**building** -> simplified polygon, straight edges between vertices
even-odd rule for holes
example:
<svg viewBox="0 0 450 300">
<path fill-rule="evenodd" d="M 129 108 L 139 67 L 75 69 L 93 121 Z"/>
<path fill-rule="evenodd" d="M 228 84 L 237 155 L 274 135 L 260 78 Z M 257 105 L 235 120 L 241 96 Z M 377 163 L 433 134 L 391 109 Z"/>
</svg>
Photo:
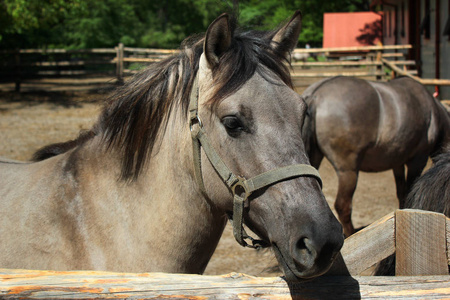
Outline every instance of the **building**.
<svg viewBox="0 0 450 300">
<path fill-rule="evenodd" d="M 440 79 L 450 79 L 450 0 L 374 0 L 371 7 L 376 10 L 381 10 L 383 14 L 383 30 L 382 40 L 384 45 L 395 45 L 410 44 L 414 47 L 408 52 L 408 59 L 415 60 L 418 70 L 419 77 L 423 78 Z M 450 86 L 442 86 L 438 87 L 428 87 L 433 93 L 436 88 L 439 92 L 439 99 L 450 99 Z"/>
<path fill-rule="evenodd" d="M 323 48 L 346 47 L 352 47 L 363 46 L 380 45 L 382 41 L 382 17 L 380 14 L 373 12 L 353 12 L 349 13 L 324 13 L 323 36 Z"/>
</svg>

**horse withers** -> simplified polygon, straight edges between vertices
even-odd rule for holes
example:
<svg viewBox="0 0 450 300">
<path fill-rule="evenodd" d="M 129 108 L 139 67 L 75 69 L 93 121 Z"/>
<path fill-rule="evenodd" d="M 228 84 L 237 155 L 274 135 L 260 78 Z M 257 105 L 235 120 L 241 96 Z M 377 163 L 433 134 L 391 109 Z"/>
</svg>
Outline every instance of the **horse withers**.
<svg viewBox="0 0 450 300">
<path fill-rule="evenodd" d="M 301 14 L 297 12 L 286 25 L 272 32 L 243 32 L 235 30 L 235 20 L 227 15 L 220 16 L 209 27 L 204 37 L 189 38 L 183 43 L 180 53 L 153 65 L 130 80 L 110 96 L 96 124 L 77 140 L 48 146 L 39 151 L 40 161 L 30 163 L 0 162 L 0 210 L 5 214 L 0 221 L 0 267 L 9 268 L 69 270 L 101 270 L 131 272 L 157 272 L 202 273 L 215 250 L 229 215 L 233 218 L 236 239 L 243 245 L 248 245 L 242 219 L 261 239 L 256 245 L 271 245 L 288 280 L 301 280 L 321 275 L 327 271 L 343 243 L 342 227 L 332 213 L 322 193 L 317 171 L 310 166 L 301 135 L 301 130 L 307 106 L 293 90 L 288 65 L 290 53 L 296 45 L 301 25 Z"/>
<path fill-rule="evenodd" d="M 369 81 L 350 77 L 333 77 L 317 82 L 306 89 L 303 95 L 308 106 L 308 113 L 303 130 L 306 147 L 312 165 L 318 169 L 324 156 L 330 161 L 338 176 L 338 190 L 335 203 L 335 207 L 347 237 L 355 232 L 351 219 L 351 207 L 353 194 L 356 188 L 359 171 L 378 172 L 393 169 L 400 209 L 404 207 L 404 200 L 414 181 L 421 173 L 426 165 L 429 156 L 440 152 L 442 146 L 450 143 L 450 116 L 441 103 L 432 97 L 421 84 L 407 77 L 398 78 L 386 83 Z M 405 179 L 405 165 L 407 169 L 407 176 Z"/>
</svg>

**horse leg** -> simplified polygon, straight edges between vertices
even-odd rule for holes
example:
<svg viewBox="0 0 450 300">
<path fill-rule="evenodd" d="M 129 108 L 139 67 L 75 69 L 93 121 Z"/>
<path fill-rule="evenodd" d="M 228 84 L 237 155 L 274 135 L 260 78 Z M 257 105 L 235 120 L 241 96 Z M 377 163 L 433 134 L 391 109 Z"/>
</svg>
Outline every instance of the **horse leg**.
<svg viewBox="0 0 450 300">
<path fill-rule="evenodd" d="M 357 184 L 358 172 L 355 170 L 336 170 L 338 177 L 338 190 L 336 199 L 335 204 L 335 208 L 338 215 L 340 221 L 343 227 L 346 238 L 355 232 L 355 230 L 351 220 L 352 206 L 352 198 Z"/>
<path fill-rule="evenodd" d="M 401 210 L 404 206 L 404 204 L 407 192 L 407 187 L 405 179 L 405 169 L 404 165 L 393 167 L 393 171 L 396 185 L 396 189 L 397 197 L 399 201 L 399 207 Z"/>
</svg>

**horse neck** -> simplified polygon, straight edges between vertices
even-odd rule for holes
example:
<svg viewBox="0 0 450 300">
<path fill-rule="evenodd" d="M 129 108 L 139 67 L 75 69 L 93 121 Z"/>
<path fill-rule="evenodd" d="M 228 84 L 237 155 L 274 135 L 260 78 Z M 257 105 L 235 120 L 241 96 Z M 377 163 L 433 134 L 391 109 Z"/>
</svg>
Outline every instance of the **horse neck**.
<svg viewBox="0 0 450 300">
<path fill-rule="evenodd" d="M 129 234 L 138 236 L 139 244 L 149 244 L 149 249 L 143 249 L 142 255 L 151 256 L 151 266 L 146 266 L 145 271 L 202 273 L 214 251 L 217 245 L 225 225 L 225 219 L 224 214 L 215 209 L 208 200 L 203 197 L 194 179 L 192 145 L 189 128 L 186 121 L 181 115 L 181 110 L 174 109 L 169 119 L 168 125 L 153 151 L 152 155 L 143 171 L 135 181 L 128 183 L 117 184 L 120 162 L 117 155 L 113 151 L 101 158 L 104 164 L 114 165 L 115 172 L 106 171 L 102 174 L 109 177 L 109 186 L 116 186 L 114 193 L 120 202 L 125 203 L 130 207 L 129 217 L 139 224 L 135 227 L 144 228 L 146 232 Z M 96 153 L 96 141 L 93 141 L 91 152 Z"/>
</svg>

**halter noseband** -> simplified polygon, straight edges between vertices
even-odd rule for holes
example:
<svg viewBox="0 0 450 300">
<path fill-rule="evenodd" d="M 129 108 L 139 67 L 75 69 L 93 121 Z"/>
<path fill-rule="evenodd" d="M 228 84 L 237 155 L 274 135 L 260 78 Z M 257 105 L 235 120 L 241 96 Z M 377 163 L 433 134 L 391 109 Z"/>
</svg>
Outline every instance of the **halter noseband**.
<svg viewBox="0 0 450 300">
<path fill-rule="evenodd" d="M 243 227 L 243 215 L 245 203 L 249 196 L 255 191 L 283 180 L 290 179 L 302 176 L 311 176 L 317 179 L 321 187 L 322 185 L 321 178 L 317 170 L 310 165 L 302 164 L 292 165 L 271 170 L 248 179 L 235 175 L 225 164 L 212 146 L 208 137 L 203 129 L 202 123 L 198 115 L 198 99 L 199 95 L 198 80 L 198 73 L 193 84 L 190 100 L 189 110 L 190 116 L 189 125 L 193 142 L 194 166 L 196 180 L 202 192 L 207 195 L 202 176 L 201 161 L 201 147 L 202 147 L 208 159 L 222 180 L 233 193 L 233 213 L 228 215 L 233 226 L 233 233 L 237 242 L 244 247 L 257 248 L 270 246 L 268 243 L 262 240 L 256 240 L 249 236 Z M 253 244 L 248 244 L 244 239 L 249 239 Z"/>
</svg>

